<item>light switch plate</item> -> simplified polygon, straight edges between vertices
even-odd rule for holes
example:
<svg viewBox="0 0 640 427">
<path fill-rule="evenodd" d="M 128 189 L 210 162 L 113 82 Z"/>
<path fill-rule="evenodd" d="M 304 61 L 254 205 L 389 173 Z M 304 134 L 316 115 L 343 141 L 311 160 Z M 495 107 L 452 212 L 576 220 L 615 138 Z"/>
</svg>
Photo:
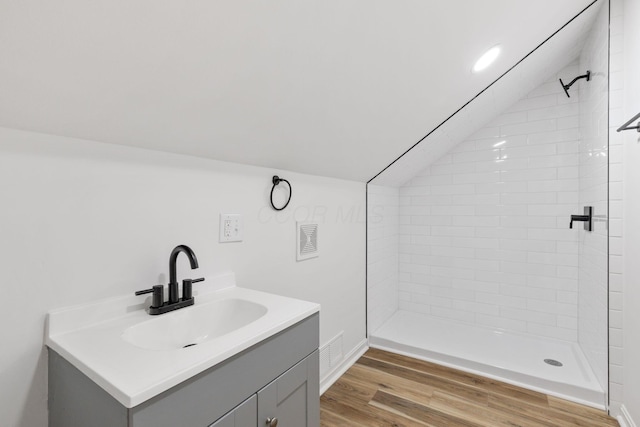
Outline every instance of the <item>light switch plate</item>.
<svg viewBox="0 0 640 427">
<path fill-rule="evenodd" d="M 243 225 L 242 216 L 239 214 L 220 214 L 220 221 L 219 242 L 238 242 L 243 240 Z"/>
</svg>

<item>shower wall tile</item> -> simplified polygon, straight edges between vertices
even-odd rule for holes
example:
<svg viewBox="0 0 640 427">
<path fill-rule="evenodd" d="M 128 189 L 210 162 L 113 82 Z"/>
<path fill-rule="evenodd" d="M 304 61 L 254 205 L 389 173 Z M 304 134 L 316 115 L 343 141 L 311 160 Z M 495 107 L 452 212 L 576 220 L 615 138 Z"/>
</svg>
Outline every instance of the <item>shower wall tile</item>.
<svg viewBox="0 0 640 427">
<path fill-rule="evenodd" d="M 411 264 L 411 256 L 407 253 L 400 254 L 399 247 L 399 239 L 400 227 L 405 234 L 421 233 L 427 231 L 419 227 L 400 225 L 399 208 L 399 188 L 368 185 L 367 189 L 368 201 L 367 244 L 368 248 L 367 257 L 368 329 L 369 334 L 374 331 L 392 315 L 398 308 L 399 301 L 406 298 L 398 287 L 399 271 L 399 264 L 410 266 L 406 269 L 416 273 L 425 269 L 423 266 Z M 409 206 L 416 215 L 429 215 L 429 207 L 415 207 Z"/>
<path fill-rule="evenodd" d="M 607 7 L 602 7 L 585 42 L 580 58 L 580 70 L 591 70 L 591 82 L 579 86 L 580 98 L 580 128 L 581 140 L 579 154 L 579 177 L 580 185 L 579 206 L 594 206 L 594 232 L 580 230 L 579 251 L 579 286 L 578 341 L 595 375 L 603 389 L 607 389 L 608 354 L 607 341 L 608 330 L 607 323 L 607 262 L 608 184 L 608 118 L 609 70 L 608 39 L 607 35 L 609 20 Z M 610 178 L 615 180 L 616 168 L 612 168 Z"/>
<path fill-rule="evenodd" d="M 497 328 L 575 342 L 578 338 L 578 278 L 580 229 L 568 230 L 569 215 L 582 212 L 579 204 L 580 166 L 581 159 L 579 119 L 580 107 L 578 91 L 568 100 L 556 79 L 577 72 L 579 64 L 573 63 L 452 150 L 400 188 L 400 224 L 408 224 L 399 228 L 401 261 L 399 269 L 400 308 L 492 328 Z"/>
</svg>

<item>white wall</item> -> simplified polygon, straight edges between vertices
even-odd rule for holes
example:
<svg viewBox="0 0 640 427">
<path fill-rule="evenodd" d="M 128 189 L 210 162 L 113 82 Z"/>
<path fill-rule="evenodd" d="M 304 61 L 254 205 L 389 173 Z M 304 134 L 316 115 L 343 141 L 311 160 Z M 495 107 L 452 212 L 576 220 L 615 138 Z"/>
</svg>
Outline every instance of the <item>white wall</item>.
<svg viewBox="0 0 640 427">
<path fill-rule="evenodd" d="M 580 56 L 579 74 L 583 74 L 588 70 L 592 71 L 590 81 L 578 84 L 580 98 L 579 191 L 579 206 L 594 206 L 593 232 L 579 231 L 579 242 L 578 341 L 603 390 L 608 390 L 608 361 L 607 326 L 608 306 L 607 302 L 608 268 L 607 240 L 608 230 L 608 143 L 609 57 L 608 53 L 609 9 L 605 2 L 591 28 Z"/>
<path fill-rule="evenodd" d="M 570 215 L 578 212 L 579 119 L 578 90 L 574 87 L 571 98 L 567 98 L 558 82 L 558 77 L 569 79 L 575 77 L 579 67 L 574 63 L 543 84 L 401 188 L 400 195 L 400 308 L 482 325 L 572 341 L 577 341 L 578 240 L 581 223 L 573 231 L 568 228 Z"/>
<path fill-rule="evenodd" d="M 196 252 L 201 265 L 198 275 L 206 276 L 227 270 L 236 271 L 239 285 L 321 303 L 321 345 L 344 329 L 344 355 L 348 353 L 365 339 L 365 184 L 89 142 L 0 128 L 0 218 L 2 289 L 0 372 L 0 424 L 9 427 L 46 427 L 46 353 L 43 348 L 44 315 L 50 309 L 128 293 L 166 280 L 170 250 L 178 244 L 187 244 Z M 314 219 L 319 221 L 320 258 L 295 262 L 295 220 Z M 268 205 L 272 174 L 284 175 L 293 185 L 293 198 L 289 208 L 277 215 Z M 244 243 L 218 243 L 218 217 L 224 212 L 244 215 Z M 192 275 L 184 258 L 178 268 L 179 276 Z"/>
<path fill-rule="evenodd" d="M 380 327 L 398 308 L 398 272 L 399 242 L 399 189 L 395 187 L 368 185 L 367 189 L 368 199 L 367 250 L 367 293 L 368 333 L 370 334 Z"/>
</svg>

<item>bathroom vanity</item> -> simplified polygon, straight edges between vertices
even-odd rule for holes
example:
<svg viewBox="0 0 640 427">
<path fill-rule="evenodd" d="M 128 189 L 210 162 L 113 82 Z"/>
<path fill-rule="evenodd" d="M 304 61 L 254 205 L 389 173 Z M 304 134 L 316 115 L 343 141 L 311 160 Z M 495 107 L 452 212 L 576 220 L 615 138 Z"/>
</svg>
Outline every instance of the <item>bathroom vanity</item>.
<svg viewBox="0 0 640 427">
<path fill-rule="evenodd" d="M 109 319 L 96 321 L 95 314 L 90 324 L 77 326 L 76 320 L 92 312 L 91 307 L 79 307 L 50 313 L 48 321 L 49 373 L 49 427 L 239 427 L 266 426 L 319 427 L 319 305 L 234 287 L 196 295 L 196 304 L 157 323 L 140 308 L 117 310 L 115 300 L 103 312 L 111 314 Z M 208 337 L 200 330 L 173 333 L 169 326 L 177 323 L 183 331 L 185 322 L 202 320 L 203 315 L 225 310 L 218 322 L 237 323 L 238 328 L 225 327 L 220 334 L 205 327 Z M 245 324 L 232 318 L 230 313 L 244 308 L 244 304 L 257 304 L 265 308 L 260 316 Z M 144 340 L 136 335 L 138 328 L 146 334 Z M 154 326 L 160 328 L 154 339 Z"/>
</svg>

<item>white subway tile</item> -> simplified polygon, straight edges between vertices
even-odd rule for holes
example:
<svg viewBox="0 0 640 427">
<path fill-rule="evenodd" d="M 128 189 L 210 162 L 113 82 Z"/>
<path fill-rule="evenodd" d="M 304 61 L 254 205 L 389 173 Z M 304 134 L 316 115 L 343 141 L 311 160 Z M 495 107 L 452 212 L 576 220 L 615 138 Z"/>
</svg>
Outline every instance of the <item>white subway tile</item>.
<svg viewBox="0 0 640 427">
<path fill-rule="evenodd" d="M 524 309 L 527 305 L 527 301 L 526 298 L 515 297 L 506 295 L 497 295 L 492 293 L 476 292 L 476 299 L 478 302 L 490 304 L 497 304 L 502 307 L 504 306 Z"/>
<path fill-rule="evenodd" d="M 532 109 L 527 111 L 527 120 L 530 121 L 544 120 L 562 118 L 571 116 L 575 117 L 579 117 L 579 110 L 577 102 L 576 104 L 568 104 L 553 106 L 542 108 Z"/>
<path fill-rule="evenodd" d="M 579 179 L 558 179 L 556 180 L 538 181 L 534 181 L 528 182 L 528 191 L 533 192 L 565 191 L 563 192 L 571 191 L 575 192 L 579 190 Z"/>
<path fill-rule="evenodd" d="M 481 151 L 454 153 L 452 158 L 454 163 L 467 163 L 489 161 L 494 161 L 500 159 L 500 149 L 495 149 L 493 150 Z"/>
<path fill-rule="evenodd" d="M 557 179 L 574 179 L 579 177 L 579 167 L 577 166 L 566 166 L 568 167 L 563 167 L 557 168 Z"/>
<path fill-rule="evenodd" d="M 580 133 L 579 129 L 566 129 L 562 130 L 558 130 L 554 131 L 537 133 L 533 133 L 528 136 L 528 142 L 530 145 L 545 144 L 551 144 L 560 142 L 580 140 Z"/>
<path fill-rule="evenodd" d="M 523 274 L 515 274 L 503 272 L 490 272 L 476 271 L 474 276 L 476 280 L 490 282 L 522 286 L 526 285 L 527 281 L 527 276 Z"/>
<path fill-rule="evenodd" d="M 481 184 L 476 184 L 476 194 L 497 194 L 513 192 L 527 192 L 527 181 L 515 181 L 513 182 L 501 182 Z"/>
<path fill-rule="evenodd" d="M 486 162 L 480 162 L 474 164 L 476 173 L 477 172 L 500 171 L 505 170 L 515 170 L 519 169 L 528 168 L 529 160 L 528 158 L 520 158 L 510 159 L 508 158 L 504 159 L 500 157 L 500 158 L 494 161 Z"/>
<path fill-rule="evenodd" d="M 532 168 L 555 168 L 575 166 L 579 165 L 579 154 L 557 154 L 552 156 L 547 156 L 533 157 L 529 158 L 529 166 Z"/>
<path fill-rule="evenodd" d="M 510 239 L 526 239 L 528 234 L 528 230 L 524 228 L 499 228 L 495 229 L 479 228 L 475 228 L 475 237 L 487 238 Z"/>
<path fill-rule="evenodd" d="M 476 150 L 491 150 L 500 148 L 522 146 L 527 144 L 528 139 L 526 135 L 514 135 L 510 136 L 505 136 L 496 138 L 492 138 L 480 140 L 475 141 L 476 146 Z"/>
<path fill-rule="evenodd" d="M 554 204 L 558 199 L 558 193 L 552 192 L 540 192 L 536 193 L 530 192 L 525 193 L 504 193 L 500 195 L 500 200 L 502 204 Z M 523 226 L 527 226 L 524 223 Z"/>
<path fill-rule="evenodd" d="M 490 138 L 495 137 L 499 137 L 500 135 L 500 127 L 495 126 L 497 127 L 485 127 L 475 132 L 469 139 L 474 140 Z"/>
<path fill-rule="evenodd" d="M 557 129 L 560 130 L 571 129 L 575 129 L 579 128 L 580 123 L 579 122 L 579 116 L 567 116 L 569 117 L 564 117 L 558 118 L 557 125 Z"/>
<path fill-rule="evenodd" d="M 443 226 L 434 227 L 431 231 L 431 235 L 436 236 L 463 237 L 473 237 L 475 234 L 474 228 L 470 227 L 463 227 Z"/>
<path fill-rule="evenodd" d="M 430 207 L 432 215 L 448 215 L 467 216 L 471 216 L 476 214 L 475 209 L 477 208 L 473 205 L 441 205 L 439 206 L 432 206 Z"/>
<path fill-rule="evenodd" d="M 475 186 L 472 184 L 458 184 L 456 185 L 446 185 L 432 186 L 431 189 L 432 194 L 437 195 L 441 195 L 445 194 L 449 195 L 464 194 L 475 194 Z"/>
<path fill-rule="evenodd" d="M 475 249 L 475 255 L 476 259 L 495 260 L 499 261 L 501 260 L 505 261 L 518 262 L 526 262 L 527 253 L 523 251 L 508 251 L 492 249 Z"/>
<path fill-rule="evenodd" d="M 542 313 L 534 311 L 519 309 L 508 307 L 500 307 L 500 315 L 506 318 L 516 320 L 520 320 L 526 322 L 533 322 L 539 324 L 546 325 L 555 326 L 557 322 L 557 316 L 552 314 Z"/>
<path fill-rule="evenodd" d="M 557 149 L 555 144 L 546 144 L 544 145 L 512 147 L 504 148 L 500 150 L 500 158 L 508 159 L 521 158 L 535 157 L 540 156 L 552 156 L 557 154 Z"/>
<path fill-rule="evenodd" d="M 527 323 L 527 332 L 536 335 L 545 336 L 551 338 L 563 340 L 573 342 L 577 341 L 577 330 L 554 328 L 534 323 Z"/>
<path fill-rule="evenodd" d="M 606 242 L 607 237 L 606 222 L 596 222 L 594 233 L 585 234 L 581 229 L 568 230 L 569 215 L 580 213 L 584 204 L 591 204 L 599 212 L 607 212 L 607 157 L 598 155 L 607 147 L 592 135 L 607 135 L 609 131 L 601 126 L 605 117 L 595 114 L 582 124 L 577 117 L 583 109 L 582 90 L 570 99 L 563 94 L 555 76 L 493 121 L 419 173 L 395 195 L 384 188 L 379 192 L 391 198 L 380 202 L 382 220 L 370 226 L 369 240 L 379 247 L 370 249 L 368 268 L 378 276 L 378 281 L 371 284 L 376 290 L 377 306 L 384 306 L 388 297 L 383 290 L 397 287 L 399 307 L 451 319 L 560 339 L 577 340 L 578 320 L 578 291 L 579 261 L 590 266 L 590 275 L 580 278 L 582 285 L 606 288 Z M 611 254 L 621 250 L 621 226 L 622 205 L 612 203 L 611 224 Z M 613 291 L 623 288 L 615 259 L 609 285 Z M 613 143 L 608 159 L 622 162 L 622 150 Z M 608 189 L 614 200 L 622 200 L 620 184 Z M 562 72 L 571 75 L 580 71 L 579 63 L 575 61 Z M 394 215 L 393 197 L 397 202 L 395 224 L 386 217 Z M 587 334 L 586 351 L 594 344 Z M 583 327 L 590 327 L 591 318 L 586 318 Z M 620 169 L 612 175 L 621 179 Z M 592 300 L 589 310 L 597 310 Z M 458 129 L 449 136 L 462 134 Z M 400 255 L 392 256 L 393 247 Z M 612 296 L 613 305 L 620 302 Z"/>
<path fill-rule="evenodd" d="M 561 328 L 575 330 L 573 331 L 578 330 L 578 318 L 574 317 L 559 315 L 557 317 L 557 326 Z"/>
<path fill-rule="evenodd" d="M 502 317 L 493 316 L 481 314 L 476 314 L 476 322 L 481 325 L 500 329 L 513 331 L 520 332 L 526 332 L 526 322 L 518 320 L 509 319 Z"/>
<path fill-rule="evenodd" d="M 479 227 L 496 227 L 500 225 L 500 218 L 495 216 L 454 216 L 452 225 L 456 226 Z"/>
<path fill-rule="evenodd" d="M 556 226 L 556 217 L 532 216 L 500 216 L 500 226 L 508 228 L 520 228 L 524 227 L 529 228 L 548 228 Z"/>
<path fill-rule="evenodd" d="M 527 111 L 516 111 L 514 112 L 505 112 L 489 123 L 488 127 L 489 126 L 493 127 L 521 123 L 527 123 Z"/>
<path fill-rule="evenodd" d="M 440 307 L 432 307 L 431 314 L 435 316 L 445 318 L 472 323 L 474 320 L 474 314 L 469 312 Z"/>
<path fill-rule="evenodd" d="M 577 267 L 564 266 L 560 265 L 558 266 L 557 267 L 557 277 L 561 278 L 572 279 L 578 279 L 578 275 L 579 271 Z"/>
<path fill-rule="evenodd" d="M 500 175 L 499 171 L 491 171 L 487 172 L 469 173 L 457 174 L 453 176 L 453 182 L 456 184 L 468 184 L 491 183 L 497 183 L 500 179 Z"/>
<path fill-rule="evenodd" d="M 411 197 L 411 205 L 416 205 L 414 206 L 421 205 L 429 206 L 436 205 L 451 205 L 451 196 L 447 195 L 426 195 L 424 196 L 415 196 Z"/>
<path fill-rule="evenodd" d="M 572 279 L 552 277 L 545 277 L 534 275 L 530 275 L 526 277 L 526 282 L 528 286 L 552 289 L 577 292 L 577 279 Z"/>
<path fill-rule="evenodd" d="M 541 181 L 550 180 L 555 180 L 558 176 L 556 167 L 547 167 L 543 166 L 532 169 L 523 169 L 503 170 L 501 173 L 501 180 L 506 181 L 522 181 L 543 180 Z"/>
</svg>

